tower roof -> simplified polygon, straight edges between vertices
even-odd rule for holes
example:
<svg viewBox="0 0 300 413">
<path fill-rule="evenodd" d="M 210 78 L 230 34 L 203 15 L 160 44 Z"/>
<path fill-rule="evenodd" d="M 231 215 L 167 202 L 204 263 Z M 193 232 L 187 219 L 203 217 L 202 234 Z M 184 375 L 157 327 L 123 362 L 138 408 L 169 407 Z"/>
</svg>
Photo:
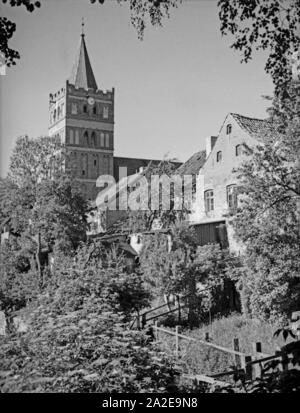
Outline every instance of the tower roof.
<svg viewBox="0 0 300 413">
<path fill-rule="evenodd" d="M 92 68 L 88 54 L 85 41 L 85 36 L 82 32 L 79 51 L 77 55 L 75 63 L 73 67 L 71 75 L 68 80 L 68 81 L 76 87 L 81 88 L 88 89 L 90 88 L 96 90 L 98 89 L 94 74 Z"/>
</svg>

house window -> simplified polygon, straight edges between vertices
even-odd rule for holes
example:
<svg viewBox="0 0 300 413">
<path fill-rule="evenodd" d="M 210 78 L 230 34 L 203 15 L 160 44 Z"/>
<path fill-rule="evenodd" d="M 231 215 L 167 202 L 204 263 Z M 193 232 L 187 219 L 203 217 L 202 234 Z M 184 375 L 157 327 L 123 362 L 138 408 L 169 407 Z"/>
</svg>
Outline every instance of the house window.
<svg viewBox="0 0 300 413">
<path fill-rule="evenodd" d="M 84 105 L 83 108 L 83 112 L 86 113 L 87 113 L 87 105 Z"/>
<path fill-rule="evenodd" d="M 205 210 L 205 212 L 209 212 L 214 210 L 214 191 L 212 190 L 208 190 L 204 192 Z"/>
<path fill-rule="evenodd" d="M 69 139 L 70 144 L 74 144 L 74 131 L 71 129 L 70 128 Z"/>
<path fill-rule="evenodd" d="M 236 146 L 235 150 L 236 156 L 239 156 L 243 154 L 243 145 L 240 144 Z"/>
<path fill-rule="evenodd" d="M 232 125 L 230 124 L 228 124 L 226 128 L 226 133 L 227 135 L 231 133 L 232 131 Z"/>
<path fill-rule="evenodd" d="M 218 151 L 216 157 L 217 162 L 220 162 L 222 159 L 222 151 Z"/>
<path fill-rule="evenodd" d="M 109 136 L 108 132 L 105 136 L 105 146 L 108 147 L 109 147 Z"/>
<path fill-rule="evenodd" d="M 71 114 L 77 114 L 77 104 L 76 103 L 72 103 L 71 106 Z"/>
<path fill-rule="evenodd" d="M 109 114 L 109 110 L 108 106 L 104 106 L 103 109 L 103 118 L 108 118 Z"/>
<path fill-rule="evenodd" d="M 101 147 L 104 147 L 104 133 L 101 133 L 100 135 L 100 139 Z"/>
<path fill-rule="evenodd" d="M 227 203 L 228 207 L 233 209 L 237 208 L 237 198 L 236 185 L 230 185 L 226 187 L 227 197 Z"/>
<path fill-rule="evenodd" d="M 85 170 L 82 170 L 82 174 L 84 177 L 85 173 Z"/>
<path fill-rule="evenodd" d="M 93 114 L 96 115 L 97 113 L 97 109 L 95 105 L 93 108 Z"/>
<path fill-rule="evenodd" d="M 97 166 L 97 161 L 98 160 L 94 159 L 94 166 Z"/>
</svg>

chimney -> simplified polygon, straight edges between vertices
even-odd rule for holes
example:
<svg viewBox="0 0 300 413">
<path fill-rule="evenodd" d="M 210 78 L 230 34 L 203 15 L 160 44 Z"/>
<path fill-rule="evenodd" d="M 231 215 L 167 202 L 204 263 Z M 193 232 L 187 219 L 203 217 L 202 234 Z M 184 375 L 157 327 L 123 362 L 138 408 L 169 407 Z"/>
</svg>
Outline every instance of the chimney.
<svg viewBox="0 0 300 413">
<path fill-rule="evenodd" d="M 211 136 L 206 138 L 206 157 L 207 159 L 212 150 L 216 142 L 218 137 L 216 136 Z"/>
</svg>

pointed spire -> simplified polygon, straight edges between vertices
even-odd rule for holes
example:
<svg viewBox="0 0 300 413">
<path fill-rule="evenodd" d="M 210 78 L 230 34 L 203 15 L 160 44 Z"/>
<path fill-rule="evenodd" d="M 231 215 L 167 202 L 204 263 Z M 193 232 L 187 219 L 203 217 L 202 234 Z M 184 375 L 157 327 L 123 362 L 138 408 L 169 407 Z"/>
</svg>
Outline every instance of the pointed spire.
<svg viewBox="0 0 300 413">
<path fill-rule="evenodd" d="M 92 68 L 88 54 L 85 41 L 84 24 L 84 19 L 82 19 L 82 29 L 80 45 L 79 52 L 76 59 L 75 63 L 73 67 L 71 75 L 68 80 L 71 85 L 72 83 L 75 87 L 82 88 L 87 90 L 91 88 L 92 89 L 96 90 L 98 89 L 94 74 Z"/>
</svg>

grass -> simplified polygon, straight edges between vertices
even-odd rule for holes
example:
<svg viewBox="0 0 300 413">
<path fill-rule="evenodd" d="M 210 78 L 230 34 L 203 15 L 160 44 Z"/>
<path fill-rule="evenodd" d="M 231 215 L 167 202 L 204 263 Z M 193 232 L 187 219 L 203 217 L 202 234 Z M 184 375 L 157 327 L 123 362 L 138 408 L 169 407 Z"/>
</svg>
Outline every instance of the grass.
<svg viewBox="0 0 300 413">
<path fill-rule="evenodd" d="M 262 342 L 262 353 L 274 354 L 284 343 L 282 338 L 274 338 L 273 335 L 277 327 L 271 324 L 257 320 L 251 319 L 245 319 L 241 314 L 232 314 L 232 315 L 214 320 L 211 324 L 192 330 L 183 330 L 182 334 L 199 339 L 204 340 L 207 332 L 209 333 L 209 340 L 214 343 L 227 348 L 233 349 L 233 338 L 239 338 L 240 351 L 250 355 L 252 354 L 252 343 Z M 186 371 L 192 374 L 204 374 L 208 375 L 225 371 L 230 370 L 235 363 L 234 356 L 224 352 L 212 348 L 200 343 L 192 342 L 180 339 L 180 357 L 185 367 Z M 163 347 L 169 351 L 174 352 L 175 348 L 175 338 L 164 333 L 160 333 L 160 339 Z"/>
</svg>

